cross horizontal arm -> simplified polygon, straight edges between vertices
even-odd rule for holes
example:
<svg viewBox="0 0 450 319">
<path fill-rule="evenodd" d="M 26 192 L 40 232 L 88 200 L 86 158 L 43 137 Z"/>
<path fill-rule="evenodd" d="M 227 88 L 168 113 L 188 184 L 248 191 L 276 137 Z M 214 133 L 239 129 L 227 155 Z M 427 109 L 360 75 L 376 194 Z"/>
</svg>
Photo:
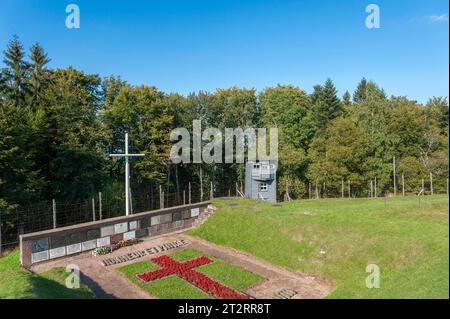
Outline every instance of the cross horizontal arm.
<svg viewBox="0 0 450 319">
<path fill-rule="evenodd" d="M 144 154 L 110 154 L 110 157 L 127 157 L 125 156 L 132 157 L 142 157 L 146 155 Z"/>
</svg>

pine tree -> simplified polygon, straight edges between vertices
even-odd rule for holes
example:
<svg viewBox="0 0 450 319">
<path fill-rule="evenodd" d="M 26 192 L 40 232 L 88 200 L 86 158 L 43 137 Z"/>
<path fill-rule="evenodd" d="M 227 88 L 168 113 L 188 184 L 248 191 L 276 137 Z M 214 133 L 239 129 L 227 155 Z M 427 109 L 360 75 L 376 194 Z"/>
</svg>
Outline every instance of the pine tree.
<svg viewBox="0 0 450 319">
<path fill-rule="evenodd" d="M 352 104 L 351 101 L 351 96 L 349 92 L 350 91 L 346 91 L 343 96 L 343 102 L 346 107 L 350 106 Z"/>
<path fill-rule="evenodd" d="M 38 101 L 41 96 L 42 92 L 48 83 L 48 78 L 46 66 L 50 61 L 47 54 L 38 42 L 32 46 L 31 50 L 30 59 L 31 60 L 30 67 L 30 71 L 29 88 L 32 104 L 34 104 Z"/>
<path fill-rule="evenodd" d="M 4 53 L 4 59 L 3 61 L 6 67 L 3 71 L 4 77 L 7 87 L 8 97 L 12 100 L 16 106 L 20 106 L 24 105 L 25 97 L 27 88 L 28 64 L 24 61 L 25 53 L 18 37 L 14 36 L 12 40 L 8 44 L 6 51 Z"/>
<path fill-rule="evenodd" d="M 358 85 L 356 91 L 354 92 L 353 99 L 354 103 L 362 103 L 366 98 L 367 80 L 364 78 L 363 78 Z"/>
<path fill-rule="evenodd" d="M 341 102 L 337 96 L 337 91 L 331 79 L 327 79 L 324 85 L 319 92 L 320 92 L 319 97 L 316 102 L 314 106 L 314 116 L 319 133 L 325 129 L 330 121 L 336 118 L 342 114 L 342 106 Z"/>
</svg>

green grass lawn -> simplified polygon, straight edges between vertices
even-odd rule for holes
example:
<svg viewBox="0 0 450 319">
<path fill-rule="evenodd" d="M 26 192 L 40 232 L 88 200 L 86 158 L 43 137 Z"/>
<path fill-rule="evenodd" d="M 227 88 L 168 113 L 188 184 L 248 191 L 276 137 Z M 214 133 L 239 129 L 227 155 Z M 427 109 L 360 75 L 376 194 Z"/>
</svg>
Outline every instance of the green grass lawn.
<svg viewBox="0 0 450 319">
<path fill-rule="evenodd" d="M 19 257 L 19 252 L 15 251 L 6 256 L 0 258 L 0 299 L 32 299 L 36 298 L 43 299 L 81 299 L 94 298 L 94 295 L 87 286 L 80 284 L 80 289 L 68 289 L 65 285 L 65 280 L 68 275 L 63 268 L 55 268 L 48 272 L 38 275 L 32 274 L 20 268 Z"/>
<path fill-rule="evenodd" d="M 171 276 L 155 281 L 147 283 L 143 283 L 135 277 L 138 274 L 158 269 L 158 265 L 154 264 L 150 261 L 141 261 L 118 269 L 131 281 L 140 287 L 152 296 L 164 299 L 204 299 L 212 297 L 176 276 Z M 195 268 L 195 269 L 211 278 L 236 290 L 244 290 L 262 281 L 263 278 L 244 269 L 224 262 L 199 251 L 191 249 L 185 249 L 168 255 L 178 261 L 183 261 L 202 256 L 207 256 L 215 262 Z"/>
<path fill-rule="evenodd" d="M 200 228 L 190 231 L 190 234 L 220 245 L 226 246 L 250 253 L 274 264 L 286 267 L 306 273 L 318 275 L 331 279 L 336 286 L 329 298 L 449 298 L 449 202 L 447 196 L 431 196 L 423 197 L 419 206 L 418 197 L 406 197 L 388 198 L 386 204 L 384 199 L 336 199 L 306 200 L 283 203 L 281 207 L 275 207 L 268 203 L 256 203 L 250 200 L 213 200 L 218 210 Z M 368 264 L 378 264 L 381 272 L 380 289 L 367 289 L 365 282 L 368 275 L 365 271 Z M 234 208 L 226 205 L 231 203 L 239 203 Z"/>
</svg>

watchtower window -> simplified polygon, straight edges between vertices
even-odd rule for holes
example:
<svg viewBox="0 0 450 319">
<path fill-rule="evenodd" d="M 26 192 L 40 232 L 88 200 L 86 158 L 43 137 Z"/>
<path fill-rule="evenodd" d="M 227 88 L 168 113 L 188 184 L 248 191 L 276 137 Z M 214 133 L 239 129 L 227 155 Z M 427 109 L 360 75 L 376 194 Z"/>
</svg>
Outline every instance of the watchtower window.
<svg viewBox="0 0 450 319">
<path fill-rule="evenodd" d="M 268 191 L 268 184 L 266 183 L 260 183 L 260 191 Z"/>
</svg>

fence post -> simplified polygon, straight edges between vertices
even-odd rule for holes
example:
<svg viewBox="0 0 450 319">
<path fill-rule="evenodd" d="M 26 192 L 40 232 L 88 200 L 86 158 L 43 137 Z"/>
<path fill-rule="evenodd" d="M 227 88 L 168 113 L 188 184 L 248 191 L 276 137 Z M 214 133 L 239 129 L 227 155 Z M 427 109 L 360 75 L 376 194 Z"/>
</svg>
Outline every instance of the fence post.
<svg viewBox="0 0 450 319">
<path fill-rule="evenodd" d="M 56 213 L 56 204 L 55 199 L 52 199 L 52 203 L 53 217 L 53 227 L 54 229 L 57 228 Z"/>
<path fill-rule="evenodd" d="M 164 208 L 164 200 L 165 194 L 163 190 L 162 193 L 162 199 L 161 203 L 162 207 L 160 208 Z"/>
<path fill-rule="evenodd" d="M 348 197 L 350 200 L 351 196 L 351 183 L 349 179 L 348 181 Z"/>
<path fill-rule="evenodd" d="M 188 187 L 189 188 L 188 191 L 188 201 L 190 205 L 191 203 L 191 182 L 189 182 Z"/>
<path fill-rule="evenodd" d="M 421 184 L 421 190 L 425 191 L 424 190 L 424 180 L 422 177 Z"/>
<path fill-rule="evenodd" d="M 1 215 L 2 211 L 0 209 L 0 258 L 2 255 L 2 222 Z"/>
<path fill-rule="evenodd" d="M 404 173 L 402 173 L 402 195 L 404 198 L 405 194 L 405 186 L 404 177 Z"/>
<path fill-rule="evenodd" d="M 160 209 L 164 208 L 163 207 L 162 190 L 161 184 L 159 187 L 159 195 Z"/>
<path fill-rule="evenodd" d="M 377 177 L 375 177 L 374 180 L 374 197 L 377 198 Z"/>
<path fill-rule="evenodd" d="M 95 200 L 96 199 L 92 198 L 92 217 L 94 222 L 96 221 L 95 210 Z"/>
<path fill-rule="evenodd" d="M 396 160 L 394 155 L 393 160 L 393 175 L 394 197 L 397 195 L 397 191 L 396 178 Z"/>
<path fill-rule="evenodd" d="M 318 185 L 318 181 L 316 178 L 315 189 L 315 196 L 317 200 L 319 197 Z"/>
<path fill-rule="evenodd" d="M 434 195 L 433 184 L 433 175 L 430 171 L 430 189 L 431 195 Z"/>
<path fill-rule="evenodd" d="M 102 194 L 103 193 L 99 192 L 99 216 L 100 220 L 104 219 L 102 217 Z"/>
<path fill-rule="evenodd" d="M 311 191 L 312 187 L 311 186 L 311 182 L 308 182 L 308 195 L 310 200 L 311 198 Z"/>
<path fill-rule="evenodd" d="M 231 189 L 229 187 L 228 196 L 229 197 L 231 197 Z"/>
<path fill-rule="evenodd" d="M 210 199 L 212 200 L 214 198 L 213 191 L 213 183 L 211 180 L 210 185 Z"/>
<path fill-rule="evenodd" d="M 185 197 L 186 193 L 185 195 L 185 190 L 183 190 L 183 205 L 187 204 L 186 203 L 186 195 Z"/>
<path fill-rule="evenodd" d="M 341 197 L 344 198 L 344 181 L 342 178 L 341 183 Z"/>
<path fill-rule="evenodd" d="M 370 180 L 370 198 L 371 198 L 375 197 L 373 195 L 373 180 Z"/>
</svg>

